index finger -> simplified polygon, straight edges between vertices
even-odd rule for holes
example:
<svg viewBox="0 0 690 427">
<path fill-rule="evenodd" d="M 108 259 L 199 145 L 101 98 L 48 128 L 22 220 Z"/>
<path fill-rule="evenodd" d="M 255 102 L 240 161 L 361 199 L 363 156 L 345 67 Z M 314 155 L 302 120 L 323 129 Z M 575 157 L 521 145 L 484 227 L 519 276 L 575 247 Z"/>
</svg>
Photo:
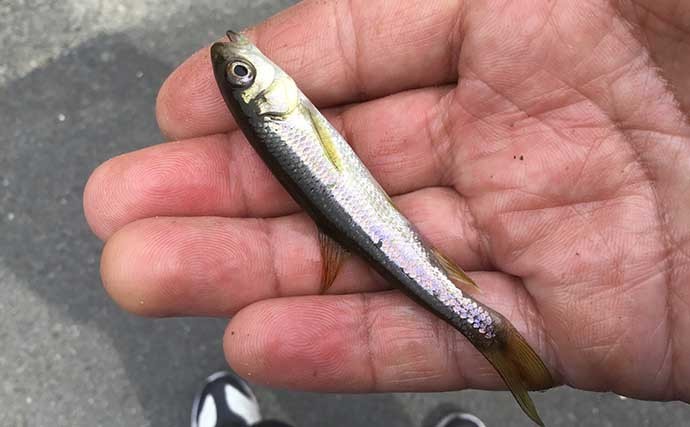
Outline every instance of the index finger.
<svg viewBox="0 0 690 427">
<path fill-rule="evenodd" d="M 463 14 L 462 2 L 454 1 L 415 2 L 410 3 L 387 0 L 377 2 L 361 1 L 326 1 L 308 0 L 290 8 L 247 31 L 247 35 L 262 51 L 290 74 L 308 97 L 319 106 L 330 106 L 374 98 L 408 89 L 446 83 L 455 80 L 460 40 L 459 29 Z M 162 132 L 172 139 L 189 138 L 227 131 L 235 126 L 217 88 L 210 63 L 208 48 L 202 48 L 174 71 L 161 88 L 157 104 L 157 119 Z"/>
</svg>

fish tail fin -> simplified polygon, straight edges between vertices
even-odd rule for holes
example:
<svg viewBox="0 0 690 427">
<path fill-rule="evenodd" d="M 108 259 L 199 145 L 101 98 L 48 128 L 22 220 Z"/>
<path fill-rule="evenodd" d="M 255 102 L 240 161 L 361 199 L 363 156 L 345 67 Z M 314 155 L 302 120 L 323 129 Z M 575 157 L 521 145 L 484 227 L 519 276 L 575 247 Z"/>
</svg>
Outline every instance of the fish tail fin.
<svg viewBox="0 0 690 427">
<path fill-rule="evenodd" d="M 544 426 L 535 406 L 529 395 L 527 390 L 551 388 L 554 384 L 551 374 L 541 359 L 520 334 L 506 319 L 499 315 L 501 319 L 500 328 L 497 332 L 498 341 L 496 344 L 480 350 L 483 354 L 499 373 L 521 408 L 538 426 Z"/>
</svg>

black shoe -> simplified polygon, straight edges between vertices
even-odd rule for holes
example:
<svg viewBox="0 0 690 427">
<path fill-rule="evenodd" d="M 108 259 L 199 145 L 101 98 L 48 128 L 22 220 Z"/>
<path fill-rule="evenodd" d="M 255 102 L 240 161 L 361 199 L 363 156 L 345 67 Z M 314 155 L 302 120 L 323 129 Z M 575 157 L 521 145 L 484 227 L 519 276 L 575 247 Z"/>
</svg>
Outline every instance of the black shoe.
<svg viewBox="0 0 690 427">
<path fill-rule="evenodd" d="M 474 415 L 468 413 L 460 412 L 453 412 L 443 417 L 434 427 L 487 427 L 479 418 Z"/>
<path fill-rule="evenodd" d="M 237 376 L 229 372 L 217 372 L 207 378 L 203 387 L 195 397 L 191 417 L 191 427 L 246 427 L 261 421 L 259 406 L 255 396 L 247 384 Z"/>
</svg>

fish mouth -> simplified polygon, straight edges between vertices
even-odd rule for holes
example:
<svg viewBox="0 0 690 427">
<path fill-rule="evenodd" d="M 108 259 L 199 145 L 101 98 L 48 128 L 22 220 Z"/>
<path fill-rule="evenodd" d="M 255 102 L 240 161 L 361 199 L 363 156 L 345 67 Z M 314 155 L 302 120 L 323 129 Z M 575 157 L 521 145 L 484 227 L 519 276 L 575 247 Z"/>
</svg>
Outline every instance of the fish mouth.
<svg viewBox="0 0 690 427">
<path fill-rule="evenodd" d="M 240 40 L 244 39 L 244 37 L 241 33 L 233 31 L 234 30 L 226 30 L 226 35 L 228 39 L 231 43 L 235 43 L 240 41 Z"/>
<path fill-rule="evenodd" d="M 215 65 L 226 61 L 230 58 L 235 55 L 236 52 L 241 50 L 250 44 L 248 38 L 241 33 L 229 29 L 226 33 L 227 41 L 219 41 L 214 43 L 210 48 L 212 60 Z"/>
</svg>

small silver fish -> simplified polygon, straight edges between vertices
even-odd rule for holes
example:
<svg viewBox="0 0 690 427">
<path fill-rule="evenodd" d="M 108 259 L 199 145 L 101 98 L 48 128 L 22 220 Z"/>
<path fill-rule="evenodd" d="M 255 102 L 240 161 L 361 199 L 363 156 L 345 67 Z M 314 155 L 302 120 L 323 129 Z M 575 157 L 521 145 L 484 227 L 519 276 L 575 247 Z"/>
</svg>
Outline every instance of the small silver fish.
<svg viewBox="0 0 690 427">
<path fill-rule="evenodd" d="M 478 286 L 460 268 L 426 243 L 412 224 L 404 217 L 344 139 L 297 87 L 293 79 L 266 57 L 243 34 L 227 31 L 228 42 L 219 42 L 212 45 L 210 52 L 216 81 L 228 107 L 248 140 L 280 182 L 316 223 L 319 229 L 324 269 L 323 273 L 324 289 L 331 284 L 347 251 L 360 255 L 386 279 L 406 292 L 425 307 L 457 329 L 483 354 L 499 373 L 525 413 L 537 424 L 544 426 L 527 391 L 531 389 L 543 389 L 553 386 L 552 377 L 541 359 L 505 317 L 468 295 Z"/>
</svg>

